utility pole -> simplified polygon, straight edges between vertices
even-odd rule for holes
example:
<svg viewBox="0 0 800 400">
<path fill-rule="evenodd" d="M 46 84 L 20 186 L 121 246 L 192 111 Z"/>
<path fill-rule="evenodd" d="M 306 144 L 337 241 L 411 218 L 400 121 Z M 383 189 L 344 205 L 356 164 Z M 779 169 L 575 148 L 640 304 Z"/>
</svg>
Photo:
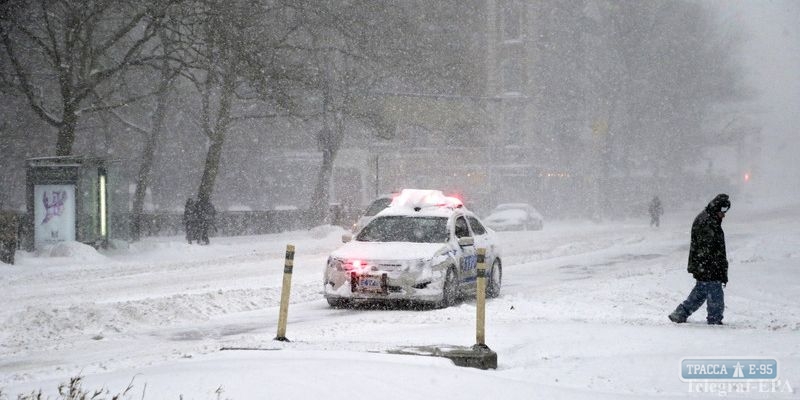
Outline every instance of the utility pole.
<svg viewBox="0 0 800 400">
<path fill-rule="evenodd" d="M 379 195 L 379 182 L 380 178 L 379 161 L 379 155 L 380 154 L 376 153 L 375 160 L 375 197 L 376 199 Z"/>
</svg>

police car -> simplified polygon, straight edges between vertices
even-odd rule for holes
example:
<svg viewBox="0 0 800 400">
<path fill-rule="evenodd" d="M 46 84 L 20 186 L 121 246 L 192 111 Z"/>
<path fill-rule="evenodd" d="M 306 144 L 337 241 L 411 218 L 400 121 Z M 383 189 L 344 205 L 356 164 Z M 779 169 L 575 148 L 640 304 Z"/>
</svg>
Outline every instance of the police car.
<svg viewBox="0 0 800 400">
<path fill-rule="evenodd" d="M 330 254 L 324 272 L 324 295 L 331 307 L 343 306 L 356 302 L 384 302 L 402 300 L 442 307 L 451 306 L 459 297 L 476 294 L 477 248 L 486 248 L 487 284 L 487 297 L 499 296 L 502 280 L 502 260 L 495 233 L 483 225 L 476 215 L 465 208 L 460 200 L 446 196 L 437 190 L 406 189 L 394 198 L 390 206 L 379 213 L 353 237 L 349 234 L 343 235 L 344 245 Z"/>
</svg>

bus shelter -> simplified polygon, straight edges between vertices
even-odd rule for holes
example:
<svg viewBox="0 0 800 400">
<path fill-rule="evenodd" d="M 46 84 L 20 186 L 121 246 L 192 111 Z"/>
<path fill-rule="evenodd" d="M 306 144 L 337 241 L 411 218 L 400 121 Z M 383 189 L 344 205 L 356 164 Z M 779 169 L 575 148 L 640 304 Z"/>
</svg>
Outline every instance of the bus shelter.
<svg viewBox="0 0 800 400">
<path fill-rule="evenodd" d="M 26 160 L 26 195 L 28 232 L 31 233 L 24 244 L 28 250 L 38 249 L 48 245 L 64 241 L 77 241 L 97 247 L 107 247 L 109 239 L 109 203 L 109 167 L 112 163 L 105 159 L 85 156 L 62 156 L 34 158 Z"/>
</svg>

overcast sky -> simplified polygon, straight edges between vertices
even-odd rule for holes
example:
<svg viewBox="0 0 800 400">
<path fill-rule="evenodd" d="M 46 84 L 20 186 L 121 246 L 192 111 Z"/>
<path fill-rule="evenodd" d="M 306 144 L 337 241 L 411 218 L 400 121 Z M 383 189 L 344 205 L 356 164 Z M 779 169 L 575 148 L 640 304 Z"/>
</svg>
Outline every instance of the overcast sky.
<svg viewBox="0 0 800 400">
<path fill-rule="evenodd" d="M 759 104 L 763 112 L 754 115 L 762 121 L 763 129 L 762 177 L 754 177 L 753 185 L 766 194 L 791 194 L 796 200 L 800 194 L 800 1 L 790 0 L 727 0 L 719 3 L 726 13 L 730 13 L 731 21 L 741 22 L 752 37 L 744 46 L 746 63 L 750 70 L 753 84 L 760 91 Z"/>
</svg>

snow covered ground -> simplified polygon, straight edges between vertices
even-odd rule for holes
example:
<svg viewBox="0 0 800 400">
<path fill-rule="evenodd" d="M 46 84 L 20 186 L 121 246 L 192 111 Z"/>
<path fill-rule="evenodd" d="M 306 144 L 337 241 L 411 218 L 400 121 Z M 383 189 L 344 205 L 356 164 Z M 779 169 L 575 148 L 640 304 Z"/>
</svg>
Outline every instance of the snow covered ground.
<svg viewBox="0 0 800 400">
<path fill-rule="evenodd" d="M 323 266 L 329 252 L 340 245 L 340 228 L 326 227 L 274 235 L 212 238 L 211 246 L 188 245 L 179 237 L 148 238 L 125 249 L 101 253 L 77 243 L 67 243 L 40 254 L 19 252 L 17 265 L 0 264 L 0 400 L 39 390 L 54 399 L 58 384 L 82 374 L 87 389 L 106 388 L 111 394 L 120 392 L 133 380 L 128 399 L 189 399 L 411 399 L 650 398 L 718 397 L 720 393 L 696 393 L 699 388 L 679 380 L 680 360 L 685 357 L 712 356 L 778 358 L 780 383 L 754 387 L 747 393 L 726 393 L 735 398 L 798 398 L 800 374 L 800 206 L 758 206 L 736 203 L 724 222 L 730 263 L 730 283 L 726 291 L 725 327 L 705 326 L 705 307 L 680 326 L 670 323 L 665 316 L 688 294 L 694 280 L 685 272 L 691 221 L 704 204 L 666 214 L 660 229 L 649 228 L 647 219 L 595 223 L 579 221 L 547 221 L 543 232 L 500 232 L 506 256 L 502 296 L 487 302 L 487 344 L 498 353 L 499 369 L 486 371 L 457 367 L 445 358 L 395 355 L 384 352 L 406 346 L 471 346 L 475 341 L 475 303 L 471 299 L 444 310 L 374 309 L 330 309 L 321 294 Z M 274 341 L 286 244 L 296 245 L 287 343 Z M 225 350 L 221 348 L 254 348 L 262 350 Z"/>
</svg>

